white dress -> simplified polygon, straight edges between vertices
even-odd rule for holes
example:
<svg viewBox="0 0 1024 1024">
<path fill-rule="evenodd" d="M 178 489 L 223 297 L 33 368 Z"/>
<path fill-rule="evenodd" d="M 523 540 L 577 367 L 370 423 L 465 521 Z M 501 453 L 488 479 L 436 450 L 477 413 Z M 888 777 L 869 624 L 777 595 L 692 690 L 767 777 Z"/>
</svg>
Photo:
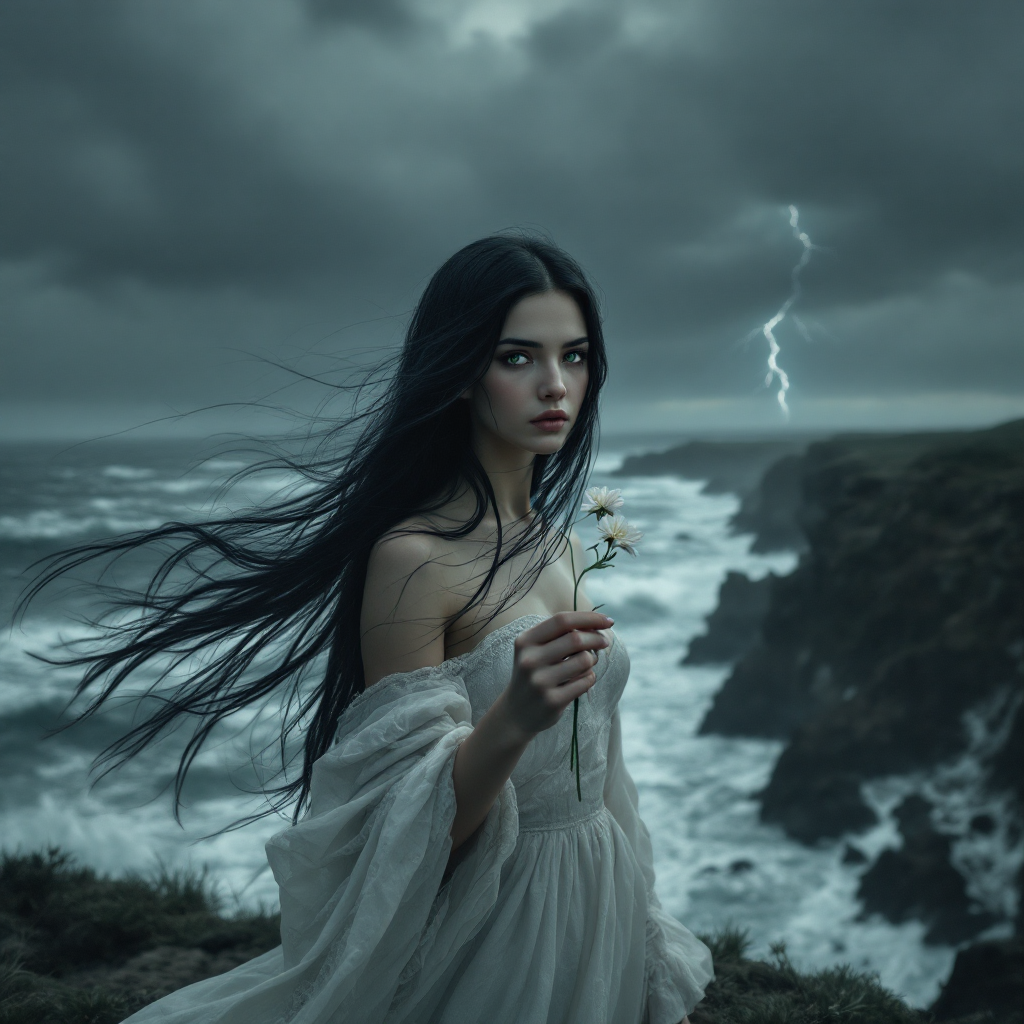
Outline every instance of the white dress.
<svg viewBox="0 0 1024 1024">
<path fill-rule="evenodd" d="M 595 687 L 580 701 L 579 734 L 583 802 L 579 802 L 568 762 L 572 711 L 530 743 L 493 807 L 449 877 L 446 873 L 455 803 L 451 770 L 457 747 L 504 688 L 511 675 L 514 637 L 545 617 L 529 614 L 492 631 L 473 650 L 440 665 L 387 676 L 355 699 L 340 719 L 335 745 L 314 765 L 310 809 L 300 822 L 276 835 L 267 844 L 268 859 L 280 888 L 282 945 L 234 970 L 175 992 L 129 1017 L 131 1024 L 172 1021 L 193 1024 L 400 1024 L 677 1024 L 700 999 L 713 974 L 709 949 L 661 908 L 655 896 L 650 838 L 637 810 L 637 792 L 622 760 L 618 704 L 629 672 L 629 658 L 619 638 L 599 654 Z"/>
</svg>

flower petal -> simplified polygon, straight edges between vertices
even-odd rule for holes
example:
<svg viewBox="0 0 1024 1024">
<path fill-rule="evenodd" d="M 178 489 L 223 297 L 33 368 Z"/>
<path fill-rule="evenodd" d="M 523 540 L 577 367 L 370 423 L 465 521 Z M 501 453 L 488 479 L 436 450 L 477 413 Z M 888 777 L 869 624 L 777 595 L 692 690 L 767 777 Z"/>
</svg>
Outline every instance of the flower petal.
<svg viewBox="0 0 1024 1024">
<path fill-rule="evenodd" d="M 624 504 L 620 489 L 603 487 L 591 487 L 585 493 L 585 499 L 580 510 L 586 514 L 596 513 L 599 518 L 614 514 Z"/>
</svg>

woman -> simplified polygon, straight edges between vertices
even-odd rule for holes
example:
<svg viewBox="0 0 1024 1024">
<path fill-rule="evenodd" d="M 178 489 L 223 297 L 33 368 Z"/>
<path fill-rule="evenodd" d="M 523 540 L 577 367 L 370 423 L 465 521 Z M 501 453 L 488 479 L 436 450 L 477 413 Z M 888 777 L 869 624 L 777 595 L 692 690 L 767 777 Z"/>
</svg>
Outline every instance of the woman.
<svg viewBox="0 0 1024 1024">
<path fill-rule="evenodd" d="M 617 704 L 628 675 L 628 657 L 605 614 L 574 609 L 574 565 L 583 565 L 582 548 L 570 532 L 589 468 L 606 357 L 595 296 L 578 265 L 552 244 L 532 238 L 498 236 L 467 245 L 433 276 L 414 315 L 394 378 L 344 461 L 305 466 L 318 487 L 262 512 L 200 526 L 179 525 L 65 555 L 41 582 L 90 558 L 168 539 L 179 542 L 143 602 L 144 615 L 116 628 L 106 649 L 76 659 L 87 666 L 81 689 L 103 682 L 85 714 L 94 713 L 130 673 L 168 650 L 206 660 L 184 683 L 163 691 L 164 703 L 106 754 L 118 764 L 186 714 L 200 722 L 180 762 L 178 784 L 212 728 L 227 715 L 286 687 L 282 749 L 303 728 L 303 774 L 275 791 L 295 804 L 296 823 L 270 840 L 266 850 L 282 896 L 281 946 L 235 970 L 176 992 L 129 1018 L 135 1022 L 430 1022 L 678 1024 L 701 997 L 712 972 L 708 949 L 660 908 L 654 892 L 650 842 L 622 756 Z M 579 705 L 580 797 L 567 763 L 572 719 L 565 707 L 586 693 Z M 184 584 L 168 585 L 184 564 L 204 570 Z"/>
</svg>

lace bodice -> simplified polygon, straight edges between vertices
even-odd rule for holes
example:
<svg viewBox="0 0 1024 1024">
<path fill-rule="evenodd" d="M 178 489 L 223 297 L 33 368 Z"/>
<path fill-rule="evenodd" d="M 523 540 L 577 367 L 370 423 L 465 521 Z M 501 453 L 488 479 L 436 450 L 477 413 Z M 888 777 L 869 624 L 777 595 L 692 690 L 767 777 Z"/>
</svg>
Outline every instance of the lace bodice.
<svg viewBox="0 0 1024 1024">
<path fill-rule="evenodd" d="M 598 652 L 595 685 L 580 700 L 578 725 L 582 803 L 577 797 L 574 772 L 569 770 L 569 751 L 572 727 L 572 706 L 552 728 L 541 733 L 532 740 L 512 773 L 511 781 L 515 789 L 520 831 L 551 828 L 591 815 L 604 806 L 603 795 L 611 721 L 627 681 L 630 666 L 626 648 L 611 630 L 612 645 Z M 374 691 L 382 687 L 408 687 L 439 673 L 462 681 L 471 709 L 471 721 L 475 725 L 507 686 L 512 674 L 515 636 L 547 618 L 536 613 L 519 617 L 490 632 L 471 651 L 445 661 L 438 667 L 387 676 L 359 696 L 346 712 L 346 718 L 359 712 L 363 702 L 373 703 Z"/>
</svg>

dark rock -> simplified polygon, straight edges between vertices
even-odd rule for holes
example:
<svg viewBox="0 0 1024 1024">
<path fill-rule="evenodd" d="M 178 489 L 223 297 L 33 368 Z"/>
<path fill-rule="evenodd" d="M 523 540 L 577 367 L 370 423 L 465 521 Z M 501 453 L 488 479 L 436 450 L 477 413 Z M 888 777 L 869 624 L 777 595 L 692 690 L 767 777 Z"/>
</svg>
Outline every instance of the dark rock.
<svg viewBox="0 0 1024 1024">
<path fill-rule="evenodd" d="M 753 862 L 747 859 L 739 859 L 730 863 L 729 870 L 731 874 L 742 874 L 753 870 L 755 866 Z"/>
<path fill-rule="evenodd" d="M 838 771 L 824 772 L 818 777 L 807 779 L 800 774 L 788 773 L 784 764 L 781 772 L 777 766 L 770 784 L 761 794 L 761 819 L 770 824 L 779 824 L 791 837 L 808 844 L 827 838 L 837 838 L 851 832 L 861 832 L 877 824 L 877 815 L 862 799 L 859 776 L 853 773 Z"/>
<path fill-rule="evenodd" d="M 995 830 L 996 826 L 996 822 L 992 815 L 983 813 L 973 816 L 970 821 L 969 826 L 971 830 L 983 835 L 991 835 Z"/>
<path fill-rule="evenodd" d="M 986 1014 L 981 1019 L 1003 1024 L 1020 1024 L 1024 1019 L 1024 942 L 1018 939 L 979 942 L 958 952 L 952 973 L 930 1011 L 936 1021 L 948 1021 L 968 1017 L 974 1014 Z"/>
<path fill-rule="evenodd" d="M 994 756 L 991 763 L 991 781 L 993 788 L 1010 792 L 1014 798 L 1018 814 L 1024 815 L 1024 702 L 1016 710 L 1007 737 L 999 751 Z"/>
<path fill-rule="evenodd" d="M 788 741 L 760 798 L 762 819 L 780 824 L 791 836 L 808 843 L 869 827 L 876 817 L 860 796 L 864 781 L 886 775 L 926 771 L 965 752 L 969 738 L 964 727 L 965 713 L 982 706 L 1005 708 L 988 724 L 1005 742 L 985 763 L 989 790 L 1012 794 L 1016 803 L 1011 833 L 1024 815 L 1024 714 L 1024 688 L 1024 419 L 985 431 L 942 434 L 847 436 L 812 444 L 802 457 L 772 468 L 774 495 L 747 499 L 744 514 L 769 517 L 799 490 L 801 503 L 795 516 L 809 544 L 793 574 L 773 581 L 757 639 L 736 663 L 702 723 L 700 732 L 778 738 Z M 925 916 L 932 936 L 976 934 L 982 916 L 969 912 L 962 879 L 949 864 L 949 840 L 934 835 L 885 854 L 865 876 L 865 895 L 897 918 Z M 975 827 L 982 830 L 994 824 L 980 818 Z"/>
<path fill-rule="evenodd" d="M 762 642 L 756 644 L 734 667 L 731 674 L 717 694 L 699 729 L 699 734 L 715 734 L 729 736 L 750 736 L 786 740 L 798 725 L 811 713 L 806 690 L 798 673 L 793 672 L 790 659 Z"/>
<path fill-rule="evenodd" d="M 768 606 L 771 583 L 774 578 L 770 575 L 758 581 L 753 581 L 741 573 L 730 571 L 720 587 L 716 609 L 707 619 L 705 633 L 692 639 L 683 664 L 718 664 L 734 662 L 751 648 L 759 636 L 760 625 Z"/>
<path fill-rule="evenodd" d="M 809 438 L 780 441 L 691 441 L 662 452 L 628 456 L 615 474 L 624 476 L 677 475 L 687 479 L 704 480 L 706 493 L 732 492 L 742 496 L 752 491 L 770 465 L 785 456 L 799 453 L 805 449 Z"/>
<path fill-rule="evenodd" d="M 967 895 L 965 878 L 950 864 L 951 837 L 937 833 L 931 823 L 931 804 L 921 796 L 913 795 L 906 798 L 895 812 L 903 842 L 902 849 L 885 849 L 869 870 L 862 876 L 858 892 L 865 914 L 879 913 L 894 924 L 913 919 L 923 921 L 928 927 L 924 940 L 931 943 L 957 944 L 973 937 L 995 922 L 990 914 L 973 910 Z"/>
<path fill-rule="evenodd" d="M 846 843 L 842 859 L 842 863 L 856 865 L 867 863 L 868 859 L 866 855 L 858 848 L 849 843 Z"/>
<path fill-rule="evenodd" d="M 812 596 L 808 591 L 808 578 L 798 570 L 785 578 L 772 577 L 768 590 L 769 606 L 761 621 L 758 639 L 734 667 L 730 676 L 717 694 L 700 728 L 701 733 L 756 736 L 787 739 L 801 723 L 813 716 L 819 704 L 842 698 L 831 665 L 815 656 L 811 629 L 800 625 L 797 620 L 807 619 L 806 626 L 812 625 L 806 607 Z"/>
<path fill-rule="evenodd" d="M 1015 921 L 1015 935 L 1019 938 L 1024 939 L 1024 864 L 1023 862 L 1016 876 L 1016 887 L 1018 895 L 1017 910 Z"/>
<path fill-rule="evenodd" d="M 737 663 L 701 725 L 702 732 L 790 739 L 763 797 L 767 820 L 790 822 L 803 838 L 830 835 L 842 824 L 842 806 L 863 824 L 871 819 L 855 792 L 860 781 L 884 774 L 925 769 L 964 750 L 963 713 L 1004 688 L 1023 689 L 1018 650 L 1024 620 L 1024 420 L 975 434 L 843 438 L 812 445 L 803 460 L 804 521 L 811 546 L 792 575 L 773 582 L 759 641 Z M 1021 773 L 1010 766 L 1021 735 L 1014 731 L 1001 764 L 1019 787 Z"/>
<path fill-rule="evenodd" d="M 868 827 L 875 819 L 860 797 L 860 785 L 866 778 L 916 771 L 957 754 L 965 744 L 961 716 L 970 706 L 970 691 L 963 680 L 980 685 L 987 681 L 984 658 L 932 650 L 894 658 L 875 683 L 845 702 L 840 698 L 824 705 L 821 696 L 805 690 L 802 705 L 797 687 L 777 691 L 776 723 L 785 724 L 779 715 L 788 709 L 793 721 L 802 707 L 809 720 L 796 726 L 762 795 L 762 819 L 782 824 L 792 836 L 806 842 Z M 751 703 L 762 707 L 766 722 L 769 711 L 764 693 Z"/>
<path fill-rule="evenodd" d="M 760 552 L 783 550 L 804 551 L 807 547 L 807 540 L 799 521 L 802 499 L 803 459 L 797 455 L 787 455 L 768 467 L 758 486 L 744 496 L 739 509 L 730 523 L 734 533 L 754 533 L 753 551 Z"/>
</svg>

